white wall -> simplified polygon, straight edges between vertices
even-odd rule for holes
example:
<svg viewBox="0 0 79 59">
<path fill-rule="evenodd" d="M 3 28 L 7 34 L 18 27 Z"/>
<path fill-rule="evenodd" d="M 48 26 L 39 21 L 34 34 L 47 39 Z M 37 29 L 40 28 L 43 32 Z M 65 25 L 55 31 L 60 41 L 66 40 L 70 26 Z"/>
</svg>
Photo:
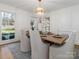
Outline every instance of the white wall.
<svg viewBox="0 0 79 59">
<path fill-rule="evenodd" d="M 70 7 L 61 9 L 59 10 L 53 11 L 50 13 L 51 25 L 51 30 L 52 32 L 61 31 L 68 31 L 79 32 L 79 5 L 77 5 Z M 79 42 L 79 39 L 76 41 Z"/>
<path fill-rule="evenodd" d="M 29 12 L 16 8 L 14 8 L 14 7 L 3 4 L 0 3 L 0 11 L 3 11 L 12 12 L 16 14 L 15 22 L 16 34 L 16 39 L 19 39 L 20 35 L 20 30 L 24 29 L 28 30 L 26 29 L 29 29 L 30 25 L 29 26 L 30 16 L 31 14 Z"/>
<path fill-rule="evenodd" d="M 77 5 L 72 7 L 66 8 L 64 8 L 59 10 L 53 11 L 50 13 L 51 23 L 51 31 L 56 30 L 70 31 L 79 31 L 79 26 L 78 28 L 79 24 L 79 21 L 78 23 L 79 19 L 79 5 Z"/>
</svg>

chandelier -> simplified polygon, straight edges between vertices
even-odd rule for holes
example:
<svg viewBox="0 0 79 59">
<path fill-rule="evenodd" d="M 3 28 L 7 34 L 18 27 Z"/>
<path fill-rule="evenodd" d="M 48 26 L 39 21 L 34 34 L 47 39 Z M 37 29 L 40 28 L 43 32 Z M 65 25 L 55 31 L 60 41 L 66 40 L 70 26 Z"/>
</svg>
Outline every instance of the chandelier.
<svg viewBox="0 0 79 59">
<path fill-rule="evenodd" d="M 43 15 L 45 13 L 45 9 L 42 7 L 41 6 L 41 1 L 43 0 L 38 0 L 39 4 L 39 5 L 35 10 L 35 11 L 37 15 Z"/>
</svg>

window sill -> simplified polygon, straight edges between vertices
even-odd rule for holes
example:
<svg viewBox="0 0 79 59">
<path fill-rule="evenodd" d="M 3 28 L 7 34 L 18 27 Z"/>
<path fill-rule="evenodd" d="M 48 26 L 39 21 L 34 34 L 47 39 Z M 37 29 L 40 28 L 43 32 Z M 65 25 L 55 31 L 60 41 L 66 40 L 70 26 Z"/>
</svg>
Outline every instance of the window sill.
<svg viewBox="0 0 79 59">
<path fill-rule="evenodd" d="M 14 39 L 10 40 L 0 41 L 0 46 L 9 44 L 17 42 L 21 42 L 19 41 L 21 40 Z"/>
</svg>

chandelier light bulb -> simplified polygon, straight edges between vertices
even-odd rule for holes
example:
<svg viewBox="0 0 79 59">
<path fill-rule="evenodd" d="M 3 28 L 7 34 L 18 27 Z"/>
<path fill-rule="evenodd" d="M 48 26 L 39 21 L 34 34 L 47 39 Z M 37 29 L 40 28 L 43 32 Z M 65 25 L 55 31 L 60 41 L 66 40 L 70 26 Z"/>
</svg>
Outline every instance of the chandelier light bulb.
<svg viewBox="0 0 79 59">
<path fill-rule="evenodd" d="M 36 10 L 36 14 L 41 15 L 43 15 L 45 11 L 44 8 L 40 7 L 37 7 Z"/>
</svg>

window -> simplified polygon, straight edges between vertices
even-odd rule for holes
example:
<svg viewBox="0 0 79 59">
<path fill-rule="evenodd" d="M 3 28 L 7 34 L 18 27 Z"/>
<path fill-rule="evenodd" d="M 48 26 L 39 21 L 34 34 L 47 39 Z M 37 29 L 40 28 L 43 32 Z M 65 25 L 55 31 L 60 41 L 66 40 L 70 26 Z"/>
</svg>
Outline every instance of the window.
<svg viewBox="0 0 79 59">
<path fill-rule="evenodd" d="M 4 40 L 8 40 L 16 38 L 15 37 L 15 14 L 14 13 L 6 12 L 1 12 L 2 19 L 1 22 L 1 37 L 2 35 L 1 39 Z"/>
</svg>

